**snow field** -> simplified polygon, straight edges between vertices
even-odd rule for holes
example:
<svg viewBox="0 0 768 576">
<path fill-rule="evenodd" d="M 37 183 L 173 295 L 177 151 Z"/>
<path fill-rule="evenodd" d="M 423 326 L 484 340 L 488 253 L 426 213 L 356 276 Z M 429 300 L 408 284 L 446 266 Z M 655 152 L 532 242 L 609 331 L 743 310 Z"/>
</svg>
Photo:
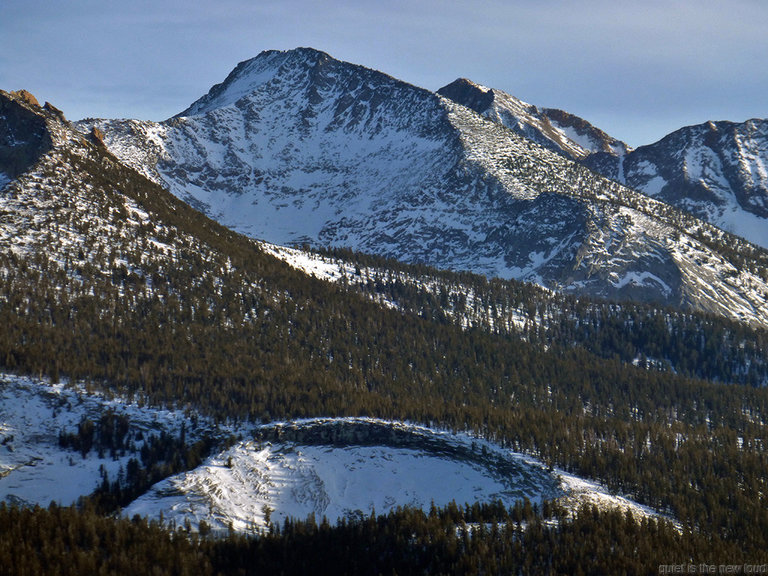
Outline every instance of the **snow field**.
<svg viewBox="0 0 768 576">
<path fill-rule="evenodd" d="M 430 507 L 501 499 L 508 507 L 525 497 L 536 503 L 556 497 L 573 509 L 586 502 L 603 507 L 618 507 L 639 517 L 656 514 L 651 510 L 610 492 L 598 484 L 558 470 L 547 469 L 541 461 L 474 436 L 407 423 L 369 418 L 305 419 L 249 428 L 259 439 L 242 441 L 206 459 L 198 468 L 161 481 L 123 510 L 125 516 L 141 515 L 197 530 L 203 521 L 214 530 L 255 533 L 287 518 L 304 519 L 313 514 L 318 522 L 324 517 L 332 522 L 344 517 L 386 513 L 399 506 Z M 0 501 L 25 505 L 71 504 L 97 489 L 104 469 L 112 481 L 137 452 L 98 455 L 94 449 L 86 455 L 58 446 L 60 431 L 74 432 L 83 416 L 96 421 L 107 409 L 130 417 L 131 428 L 149 435 L 164 431 L 177 435 L 183 425 L 190 440 L 203 433 L 218 434 L 221 438 L 248 434 L 246 423 L 213 426 L 203 418 L 182 411 L 152 408 L 119 398 L 109 398 L 78 387 L 0 373 Z M 372 441 L 346 444 L 338 441 L 317 442 L 334 430 L 353 429 L 358 438 L 370 429 Z M 275 441 L 264 440 L 265 432 L 284 434 L 285 440 Z M 314 434 L 315 441 L 299 441 L 301 434 Z M 394 439 L 388 444 L 375 439 L 384 437 Z"/>
</svg>

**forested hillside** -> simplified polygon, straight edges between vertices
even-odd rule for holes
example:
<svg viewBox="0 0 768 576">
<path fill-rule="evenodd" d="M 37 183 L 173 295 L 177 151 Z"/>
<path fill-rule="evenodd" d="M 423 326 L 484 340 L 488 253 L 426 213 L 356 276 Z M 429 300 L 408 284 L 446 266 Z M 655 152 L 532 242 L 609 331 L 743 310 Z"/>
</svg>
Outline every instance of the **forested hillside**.
<svg viewBox="0 0 768 576">
<path fill-rule="evenodd" d="M 95 530 L 104 546 L 121 545 L 124 530 L 151 546 L 168 545 L 160 555 L 170 571 L 181 564 L 237 569 L 235 551 L 266 567 L 285 547 L 320 554 L 325 540 L 350 541 L 348 529 L 360 533 L 359 547 L 405 528 L 447 548 L 445 563 L 424 566 L 437 573 L 457 571 L 467 548 L 489 546 L 477 557 L 497 559 L 499 569 L 530 561 L 530 573 L 558 547 L 579 540 L 596 566 L 610 566 L 619 544 L 606 545 L 606 526 L 615 527 L 616 538 L 637 542 L 636 562 L 648 569 L 643 549 L 659 550 L 653 561 L 684 551 L 689 558 L 761 558 L 768 546 L 768 509 L 765 498 L 766 443 L 765 333 L 705 315 L 553 297 L 529 286 L 428 272 L 449 286 L 465 281 L 492 316 L 512 305 L 528 310 L 528 327 L 517 332 L 489 322 L 453 322 L 447 311 L 464 309 L 447 290 L 430 292 L 393 281 L 365 286 L 316 280 L 263 251 L 257 243 L 216 224 L 116 160 L 103 148 L 96 133 L 89 140 L 56 123 L 55 146 L 0 191 L 0 369 L 63 378 L 158 403 L 181 405 L 221 419 L 262 420 L 318 415 L 377 416 L 473 431 L 507 446 L 592 478 L 678 519 L 685 532 L 587 511 L 557 528 L 537 523 L 523 534 L 475 531 L 454 540 L 438 517 L 398 516 L 345 527 L 294 528 L 255 542 L 234 539 L 194 547 L 176 535 L 156 537 L 157 528 L 66 510 L 0 510 L 9 519 L 0 542 L 3 556 L 14 558 L 22 541 L 50 542 L 57 550 L 98 549 L 91 536 Z M 422 552 L 420 536 L 397 549 L 402 558 L 374 565 L 398 570 Z M 66 521 L 80 540 L 63 546 L 51 525 Z M 401 305 L 383 307 L 363 293 L 375 289 Z M 46 554 L 21 548 L 32 572 Z M 399 267 L 391 273 L 418 277 L 422 269 Z M 552 568 L 562 573 L 580 561 L 575 559 Z M 51 126 L 59 116 L 35 109 Z M 698 361 L 722 353 L 722 361 Z M 639 352 L 650 361 L 633 364 Z M 372 264 L 358 255 L 359 267 Z M 355 572 L 354 563 L 340 571 Z"/>
<path fill-rule="evenodd" d="M 766 357 L 766 332 L 718 316 L 642 304 L 574 297 L 543 289 L 533 284 L 492 279 L 477 275 L 437 270 L 426 266 L 405 265 L 396 261 L 344 250 L 328 250 L 318 253 L 300 252 L 284 248 L 274 252 L 296 267 L 312 273 L 312 266 L 328 267 L 325 279 L 353 288 L 372 299 L 438 322 L 452 322 L 466 328 L 479 328 L 493 333 L 513 335 L 545 346 L 582 347 L 603 358 L 615 358 L 654 370 L 663 370 L 707 380 L 765 386 L 768 376 Z"/>
<path fill-rule="evenodd" d="M 659 572 L 660 567 L 716 566 L 725 557 L 732 566 L 758 568 L 767 560 L 764 553 L 747 557 L 737 546 L 696 533 L 679 534 L 670 524 L 654 520 L 640 522 L 616 512 L 584 508 L 566 522 L 560 509 L 534 510 L 528 502 L 509 510 L 492 505 L 455 506 L 423 512 L 405 509 L 383 516 L 343 521 L 334 526 L 313 519 L 288 522 L 257 539 L 234 535 L 224 539 L 209 539 L 187 534 L 181 527 L 176 533 L 137 517 L 132 520 L 105 518 L 88 508 L 81 511 L 53 506 L 49 509 L 19 510 L 0 504 L 0 543 L 15 543 L 0 547 L 0 573 L 81 575 L 86 573 L 152 575 L 170 574 L 196 576 L 257 573 L 352 575 L 404 574 L 423 573 L 432 575 L 495 574 L 613 574 L 642 575 Z"/>
</svg>

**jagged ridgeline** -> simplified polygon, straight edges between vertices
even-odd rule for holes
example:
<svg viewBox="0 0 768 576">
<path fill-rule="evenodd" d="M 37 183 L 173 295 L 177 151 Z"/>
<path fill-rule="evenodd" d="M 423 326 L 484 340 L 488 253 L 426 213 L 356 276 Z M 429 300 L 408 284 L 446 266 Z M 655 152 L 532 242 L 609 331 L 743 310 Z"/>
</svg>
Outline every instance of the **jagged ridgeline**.
<svg viewBox="0 0 768 576">
<path fill-rule="evenodd" d="M 223 224 L 252 237 L 283 245 L 306 242 L 316 247 L 350 248 L 411 263 L 425 263 L 444 269 L 472 271 L 486 276 L 531 281 L 556 291 L 584 296 L 647 302 L 715 313 L 736 320 L 765 326 L 768 315 L 768 253 L 681 210 L 604 177 L 575 161 L 606 150 L 623 159 L 627 147 L 573 117 L 554 111 L 538 111 L 508 97 L 489 119 L 475 111 L 440 95 L 312 49 L 265 52 L 238 65 L 226 79 L 176 117 L 160 123 L 131 120 L 89 120 L 79 124 L 85 132 L 95 126 L 103 131 L 105 144 L 116 156 Z M 528 129 L 512 130 L 502 120 L 513 113 L 527 117 Z"/>
<path fill-rule="evenodd" d="M 580 118 L 561 110 L 538 108 L 502 91 L 478 85 L 466 79 L 460 79 L 440 89 L 438 93 L 457 102 L 561 155 L 584 165 L 598 173 L 649 196 L 654 197 L 719 227 L 733 232 L 763 247 L 768 247 L 767 217 L 768 213 L 768 174 L 765 169 L 768 134 L 768 119 L 752 119 L 742 123 L 719 121 L 681 128 L 655 143 L 633 149 Z"/>
<path fill-rule="evenodd" d="M 356 289 L 311 278 L 262 251 L 258 244 L 213 222 L 110 155 L 96 133 L 84 136 L 62 120 L 60 114 L 3 92 L 3 132 L 17 130 L 9 110 L 43 124 L 52 147 L 39 150 L 27 169 L 17 175 L 1 165 L 7 181 L 1 191 L 0 312 L 0 362 L 5 370 L 81 379 L 157 402 L 186 404 L 223 418 L 264 418 L 324 415 L 372 415 L 473 429 L 510 447 L 537 453 L 550 462 L 598 479 L 711 534 L 718 533 L 747 550 L 762 550 L 768 529 L 763 472 L 768 464 L 762 448 L 768 396 L 763 388 L 721 385 L 687 378 L 668 370 L 650 370 L 633 366 L 625 357 L 562 340 L 553 324 L 545 342 L 483 327 L 461 327 L 433 306 L 429 314 L 419 302 L 433 298 L 427 290 L 396 295 L 404 309 L 383 308 Z M 764 355 L 765 334 L 718 318 L 603 305 L 586 301 L 587 313 L 577 307 L 561 317 L 565 333 L 589 325 L 584 342 L 602 330 L 595 318 L 631 316 L 609 323 L 626 343 L 693 326 L 712 326 L 712 337 L 700 332 L 708 346 L 722 347 L 736 366 L 744 353 L 743 371 L 759 383 L 765 374 L 750 371 Z M 530 307 L 532 320 L 554 305 L 541 290 L 514 283 L 492 283 L 468 276 L 489 307 L 494 297 Z M 632 313 L 661 319 L 658 329 L 635 335 Z M 731 367 L 722 371 L 722 380 L 737 380 L 738 369 Z M 464 277 L 435 274 L 449 284 L 464 282 Z M 420 268 L 404 268 L 409 275 L 418 276 Z"/>
</svg>

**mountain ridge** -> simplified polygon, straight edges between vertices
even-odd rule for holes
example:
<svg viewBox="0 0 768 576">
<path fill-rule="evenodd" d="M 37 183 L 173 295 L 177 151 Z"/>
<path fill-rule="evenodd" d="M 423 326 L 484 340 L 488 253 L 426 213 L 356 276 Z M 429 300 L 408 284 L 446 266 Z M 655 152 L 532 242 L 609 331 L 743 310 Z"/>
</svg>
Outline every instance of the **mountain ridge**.
<svg viewBox="0 0 768 576">
<path fill-rule="evenodd" d="M 583 119 L 562 110 L 550 108 L 541 108 L 518 99 L 505 92 L 477 84 L 465 78 L 460 78 L 439 89 L 437 93 L 468 107 L 480 114 L 549 149 L 574 160 L 583 160 L 591 154 L 598 152 L 608 152 L 621 155 L 632 149 L 624 143 L 612 137 Z"/>
<path fill-rule="evenodd" d="M 728 231 L 739 235 L 764 248 L 768 246 L 768 120 L 756 118 L 744 122 L 708 121 L 697 125 L 683 127 L 655 142 L 633 149 L 576 116 L 554 109 L 540 109 L 502 91 L 477 85 L 468 80 L 461 79 L 442 88 L 438 92 L 519 133 L 624 185 L 664 201 Z"/>
<path fill-rule="evenodd" d="M 440 95 L 401 82 L 380 72 L 340 61 L 311 48 L 284 52 L 266 52 L 239 65 L 227 78 L 183 113 L 200 112 L 159 123 L 131 121 L 90 121 L 79 125 L 86 131 L 98 126 L 112 152 L 187 202 L 235 230 L 279 244 L 349 247 L 411 262 L 537 282 L 547 287 L 607 298 L 634 299 L 696 307 L 749 321 L 768 317 L 762 297 L 755 290 L 765 281 L 732 258 L 731 244 L 740 253 L 749 249 L 682 213 L 602 178 L 504 127 Z M 563 122 L 585 127 L 571 117 L 552 113 Z M 734 274 L 741 278 L 736 285 L 729 280 Z M 693 249 L 682 248 L 681 237 Z"/>
</svg>

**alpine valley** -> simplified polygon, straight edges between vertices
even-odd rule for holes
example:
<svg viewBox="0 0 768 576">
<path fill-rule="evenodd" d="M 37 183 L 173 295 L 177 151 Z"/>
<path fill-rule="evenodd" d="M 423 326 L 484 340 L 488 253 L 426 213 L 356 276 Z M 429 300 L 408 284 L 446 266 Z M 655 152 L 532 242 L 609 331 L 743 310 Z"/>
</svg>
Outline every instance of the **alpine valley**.
<svg viewBox="0 0 768 576">
<path fill-rule="evenodd" d="M 506 93 L 460 79 L 434 93 L 312 49 L 262 52 L 174 118 L 161 122 L 91 119 L 70 123 L 61 111 L 23 91 L 0 93 L 0 568 L 11 574 L 425 573 L 430 574 L 645 574 L 676 566 L 727 564 L 755 568 L 768 563 L 768 429 L 768 274 L 766 121 L 716 122 L 681 129 L 653 145 L 633 149 L 574 115 L 527 104 Z"/>
</svg>

